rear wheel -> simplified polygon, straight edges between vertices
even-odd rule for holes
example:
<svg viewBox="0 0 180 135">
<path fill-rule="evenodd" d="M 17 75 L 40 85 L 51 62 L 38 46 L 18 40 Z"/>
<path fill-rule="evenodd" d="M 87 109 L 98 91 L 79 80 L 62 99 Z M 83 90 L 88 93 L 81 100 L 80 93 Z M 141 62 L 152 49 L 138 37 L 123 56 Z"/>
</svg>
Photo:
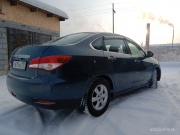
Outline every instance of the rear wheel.
<svg viewBox="0 0 180 135">
<path fill-rule="evenodd" d="M 155 69 L 152 74 L 151 80 L 149 81 L 148 86 L 148 87 L 153 88 L 157 88 L 158 83 L 157 82 L 157 70 Z"/>
<path fill-rule="evenodd" d="M 85 105 L 85 112 L 91 114 L 93 116 L 97 117 L 101 115 L 107 110 L 110 100 L 110 87 L 108 82 L 104 79 L 99 78 L 99 79 L 96 80 L 90 85 L 89 90 L 86 96 Z"/>
</svg>

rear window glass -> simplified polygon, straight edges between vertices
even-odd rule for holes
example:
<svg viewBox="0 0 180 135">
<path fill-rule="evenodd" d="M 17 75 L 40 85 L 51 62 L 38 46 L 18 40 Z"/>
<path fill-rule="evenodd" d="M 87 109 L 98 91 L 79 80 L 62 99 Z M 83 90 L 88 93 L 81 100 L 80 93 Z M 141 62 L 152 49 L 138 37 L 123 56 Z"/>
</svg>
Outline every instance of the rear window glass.
<svg viewBox="0 0 180 135">
<path fill-rule="evenodd" d="M 49 44 L 56 45 L 67 45 L 77 43 L 77 42 L 82 40 L 91 35 L 93 34 L 91 33 L 76 33 L 78 34 L 73 34 L 62 37 L 45 43 L 42 45 L 51 45 Z"/>
<path fill-rule="evenodd" d="M 93 42 L 92 45 L 95 49 L 99 50 L 103 50 L 103 41 L 102 37 L 98 39 Z"/>
</svg>

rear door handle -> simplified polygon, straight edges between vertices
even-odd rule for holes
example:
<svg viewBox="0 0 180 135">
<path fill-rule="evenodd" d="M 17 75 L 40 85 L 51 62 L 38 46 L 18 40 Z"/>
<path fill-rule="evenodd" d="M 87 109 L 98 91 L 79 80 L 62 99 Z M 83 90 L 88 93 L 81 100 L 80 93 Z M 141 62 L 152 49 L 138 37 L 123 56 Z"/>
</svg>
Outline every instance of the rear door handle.
<svg viewBox="0 0 180 135">
<path fill-rule="evenodd" d="M 136 63 L 140 63 L 140 60 L 136 59 L 133 61 Z"/>
<path fill-rule="evenodd" d="M 107 58 L 109 59 L 107 60 L 115 61 L 117 59 L 115 57 L 111 56 Z"/>
</svg>

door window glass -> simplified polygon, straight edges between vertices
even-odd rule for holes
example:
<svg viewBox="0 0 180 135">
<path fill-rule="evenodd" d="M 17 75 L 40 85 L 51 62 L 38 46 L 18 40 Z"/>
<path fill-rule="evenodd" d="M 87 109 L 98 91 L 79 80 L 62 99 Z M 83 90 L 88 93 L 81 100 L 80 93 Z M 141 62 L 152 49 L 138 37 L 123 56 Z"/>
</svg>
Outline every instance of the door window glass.
<svg viewBox="0 0 180 135">
<path fill-rule="evenodd" d="M 127 55 L 127 52 L 125 44 L 123 40 L 124 39 L 106 39 L 104 40 L 105 44 L 106 50 L 112 52 L 122 53 L 126 53 Z"/>
<path fill-rule="evenodd" d="M 132 55 L 132 56 L 139 57 L 144 57 L 145 56 L 144 52 L 140 49 L 141 48 L 136 45 L 130 42 L 127 42 Z"/>
</svg>

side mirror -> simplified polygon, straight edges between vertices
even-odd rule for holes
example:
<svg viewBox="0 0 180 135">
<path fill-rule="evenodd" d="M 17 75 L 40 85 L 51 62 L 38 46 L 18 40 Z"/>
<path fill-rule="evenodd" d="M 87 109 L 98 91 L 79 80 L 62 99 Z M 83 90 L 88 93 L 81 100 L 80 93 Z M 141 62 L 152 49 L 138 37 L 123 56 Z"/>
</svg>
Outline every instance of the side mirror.
<svg viewBox="0 0 180 135">
<path fill-rule="evenodd" d="M 149 57 L 153 57 L 154 55 L 154 53 L 150 51 L 147 51 L 147 55 L 145 56 Z"/>
</svg>

